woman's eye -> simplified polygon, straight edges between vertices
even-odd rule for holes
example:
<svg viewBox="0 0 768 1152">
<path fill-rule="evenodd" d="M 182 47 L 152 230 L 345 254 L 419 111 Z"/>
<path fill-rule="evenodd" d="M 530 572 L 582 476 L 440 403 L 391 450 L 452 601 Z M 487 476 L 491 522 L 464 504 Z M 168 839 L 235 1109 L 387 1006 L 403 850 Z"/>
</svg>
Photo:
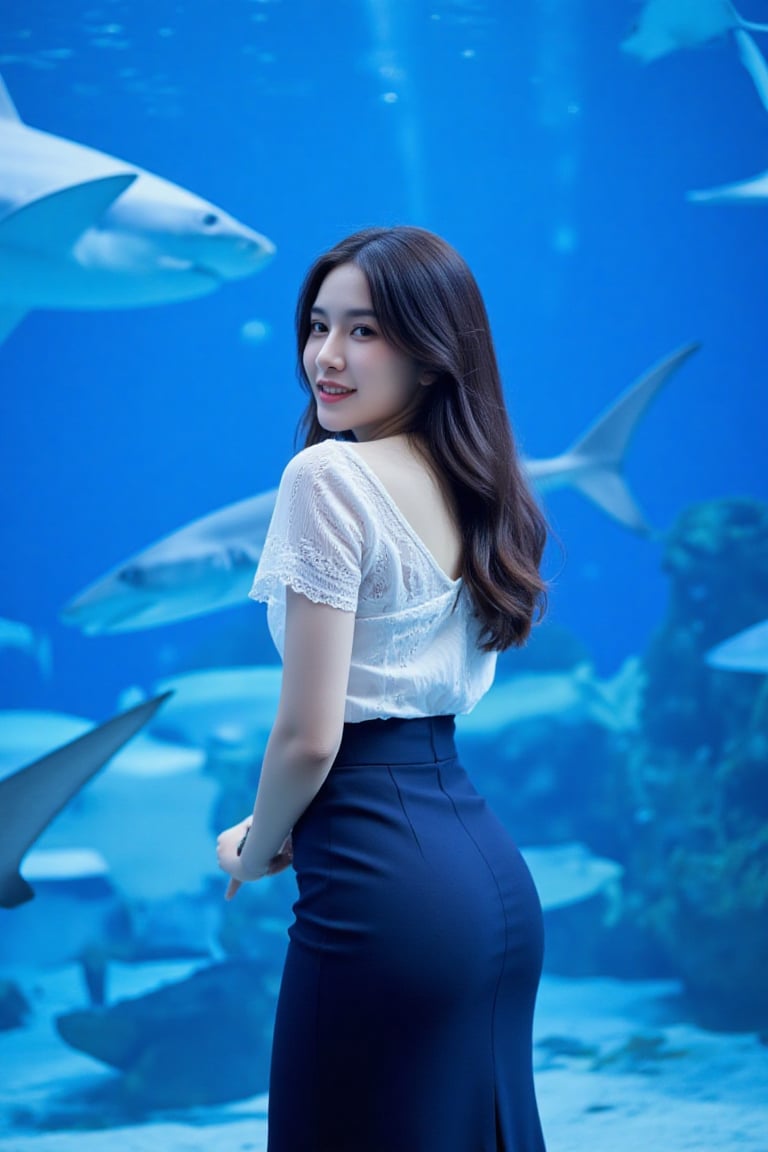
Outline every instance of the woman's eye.
<svg viewBox="0 0 768 1152">
<path fill-rule="evenodd" d="M 310 326 L 310 332 L 313 334 L 323 334 L 326 330 L 325 324 L 321 321 L 317 320 L 312 320 Z"/>
<path fill-rule="evenodd" d="M 353 335 L 366 337 L 376 335 L 373 329 L 366 325 L 357 325 L 352 331 Z"/>
</svg>

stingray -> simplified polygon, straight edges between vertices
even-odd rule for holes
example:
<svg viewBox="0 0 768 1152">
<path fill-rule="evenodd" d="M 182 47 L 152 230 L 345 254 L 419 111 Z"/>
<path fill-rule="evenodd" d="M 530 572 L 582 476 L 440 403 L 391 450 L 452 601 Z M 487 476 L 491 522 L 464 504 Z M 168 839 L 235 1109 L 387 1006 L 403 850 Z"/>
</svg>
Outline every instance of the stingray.
<svg viewBox="0 0 768 1152">
<path fill-rule="evenodd" d="M 53 819 L 77 793 L 107 762 L 117 751 L 149 721 L 160 706 L 173 693 L 167 692 L 116 716 L 76 739 L 62 746 L 0 781 L 0 907 L 13 908 L 33 898 L 34 892 L 31 886 L 20 874 L 20 865 L 26 853 Z"/>
</svg>

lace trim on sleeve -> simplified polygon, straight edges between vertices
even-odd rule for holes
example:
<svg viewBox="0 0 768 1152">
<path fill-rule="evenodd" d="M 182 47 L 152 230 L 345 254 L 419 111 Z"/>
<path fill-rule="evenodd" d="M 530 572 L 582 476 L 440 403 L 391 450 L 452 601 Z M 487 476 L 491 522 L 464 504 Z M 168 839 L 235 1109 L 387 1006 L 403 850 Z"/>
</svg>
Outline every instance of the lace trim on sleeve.
<svg viewBox="0 0 768 1152">
<path fill-rule="evenodd" d="M 359 581 L 348 580 L 342 587 L 337 573 L 329 572 L 330 580 L 316 579 L 313 574 L 308 572 L 301 557 L 287 547 L 281 550 L 276 549 L 265 566 L 263 558 L 248 596 L 252 599 L 268 603 L 283 602 L 286 586 L 291 588 L 316 603 L 322 603 L 345 611 L 355 611 L 358 603 Z"/>
<path fill-rule="evenodd" d="M 255 600 L 284 604 L 284 588 L 288 586 L 313 601 L 346 611 L 356 611 L 361 580 L 362 536 L 360 517 L 355 510 L 354 488 L 331 448 L 322 443 L 297 455 L 285 469 L 274 512 L 250 595 Z"/>
</svg>

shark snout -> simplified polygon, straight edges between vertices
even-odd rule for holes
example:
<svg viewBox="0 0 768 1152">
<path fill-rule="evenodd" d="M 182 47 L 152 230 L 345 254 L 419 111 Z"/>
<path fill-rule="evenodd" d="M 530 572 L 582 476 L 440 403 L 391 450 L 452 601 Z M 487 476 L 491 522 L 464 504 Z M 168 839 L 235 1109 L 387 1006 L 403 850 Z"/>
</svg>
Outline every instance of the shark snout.
<svg viewBox="0 0 768 1152">
<path fill-rule="evenodd" d="M 241 239 L 238 246 L 242 251 L 253 259 L 257 260 L 260 266 L 265 263 L 273 257 L 276 251 L 276 246 L 265 236 L 255 232 L 250 235 Z"/>
<path fill-rule="evenodd" d="M 199 262 L 223 279 L 237 279 L 249 276 L 269 262 L 276 252 L 276 246 L 263 234 L 244 229 L 229 236 L 221 236 L 211 240 L 199 253 Z"/>
</svg>

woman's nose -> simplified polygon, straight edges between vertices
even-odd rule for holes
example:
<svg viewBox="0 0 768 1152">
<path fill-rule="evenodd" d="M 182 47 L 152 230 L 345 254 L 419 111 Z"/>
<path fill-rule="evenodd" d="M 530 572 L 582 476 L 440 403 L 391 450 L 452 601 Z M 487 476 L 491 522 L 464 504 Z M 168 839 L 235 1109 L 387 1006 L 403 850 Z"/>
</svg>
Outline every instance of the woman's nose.
<svg viewBox="0 0 768 1152">
<path fill-rule="evenodd" d="M 343 366 L 343 355 L 340 342 L 335 333 L 329 333 L 318 351 L 316 359 L 318 366 L 323 369 L 328 367 L 339 368 Z"/>
</svg>

